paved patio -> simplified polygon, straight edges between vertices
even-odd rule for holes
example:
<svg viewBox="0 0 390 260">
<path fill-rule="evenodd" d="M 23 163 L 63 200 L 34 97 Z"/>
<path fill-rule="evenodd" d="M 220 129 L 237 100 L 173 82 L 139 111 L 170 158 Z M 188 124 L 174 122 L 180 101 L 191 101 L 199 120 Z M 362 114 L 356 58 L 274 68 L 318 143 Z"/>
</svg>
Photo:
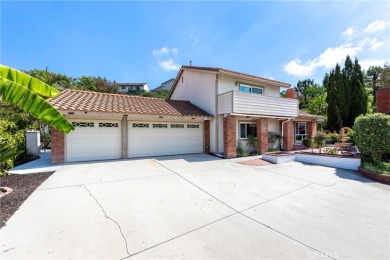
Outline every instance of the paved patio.
<svg viewBox="0 0 390 260">
<path fill-rule="evenodd" d="M 0 231 L 2 259 L 67 259 L 71 258 L 110 259 L 138 258 L 143 259 L 156 258 L 160 259 L 171 258 L 189 259 L 200 258 L 228 259 L 245 258 L 332 258 L 336 259 L 351 258 L 389 259 L 390 229 L 390 207 L 389 186 L 369 181 L 355 172 L 293 162 L 279 165 L 259 166 L 242 165 L 232 160 L 224 160 L 203 154 L 195 155 L 162 157 L 147 159 L 113 161 L 79 164 L 70 164 L 62 167 L 37 189 Z"/>
</svg>

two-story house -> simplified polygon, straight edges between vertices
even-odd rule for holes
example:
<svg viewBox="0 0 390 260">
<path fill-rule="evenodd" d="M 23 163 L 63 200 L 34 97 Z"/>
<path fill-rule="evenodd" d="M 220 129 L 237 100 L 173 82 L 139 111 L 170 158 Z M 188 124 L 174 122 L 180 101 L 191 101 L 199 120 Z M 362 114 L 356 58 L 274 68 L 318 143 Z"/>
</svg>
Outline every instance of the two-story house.
<svg viewBox="0 0 390 260">
<path fill-rule="evenodd" d="M 282 149 L 292 150 L 294 143 L 300 143 L 303 138 L 313 136 L 316 129 L 316 121 L 320 117 L 302 113 L 298 110 L 298 101 L 294 97 L 293 89 L 286 83 L 223 69 L 191 66 L 182 66 L 174 82 L 168 98 L 166 100 L 155 98 L 71 90 L 66 90 L 50 101 L 74 126 L 75 130 L 66 135 L 52 128 L 52 162 L 56 163 L 169 155 L 197 153 L 207 153 L 220 154 L 227 158 L 236 157 L 236 148 L 238 141 L 244 144 L 250 135 L 257 137 L 257 150 L 261 153 L 268 152 L 268 131 L 283 134 Z M 287 98 L 280 97 L 280 87 L 288 88 Z"/>
<path fill-rule="evenodd" d="M 298 100 L 294 99 L 294 91 L 289 84 L 277 81 L 220 68 L 216 68 L 189 66 L 183 66 L 179 72 L 168 98 L 172 100 L 187 100 L 214 116 L 214 120 L 210 121 L 210 153 L 223 154 L 225 158 L 235 157 L 238 140 L 245 146 L 249 134 L 258 138 L 257 149 L 260 153 L 267 152 L 269 147 L 268 142 L 268 132 L 270 131 L 281 134 L 283 138 L 282 149 L 287 150 L 292 150 L 294 144 L 301 144 L 303 138 L 312 137 L 316 130 L 316 121 L 322 117 L 301 112 L 298 108 Z M 281 98 L 280 93 L 280 88 L 288 88 L 287 92 L 288 98 Z"/>
<path fill-rule="evenodd" d="M 116 83 L 118 89 L 118 93 L 125 94 L 137 93 L 140 91 L 149 91 L 149 88 L 147 83 Z"/>
</svg>

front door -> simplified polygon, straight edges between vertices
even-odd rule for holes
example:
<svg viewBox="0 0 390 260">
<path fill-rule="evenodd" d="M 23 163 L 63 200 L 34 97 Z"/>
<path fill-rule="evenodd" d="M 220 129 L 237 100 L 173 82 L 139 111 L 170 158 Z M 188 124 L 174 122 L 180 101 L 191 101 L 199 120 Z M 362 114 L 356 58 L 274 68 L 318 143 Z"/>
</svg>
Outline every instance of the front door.
<svg viewBox="0 0 390 260">
<path fill-rule="evenodd" d="M 296 122 L 295 125 L 295 144 L 302 144 L 302 140 L 305 138 L 307 138 L 307 127 L 306 122 Z"/>
</svg>

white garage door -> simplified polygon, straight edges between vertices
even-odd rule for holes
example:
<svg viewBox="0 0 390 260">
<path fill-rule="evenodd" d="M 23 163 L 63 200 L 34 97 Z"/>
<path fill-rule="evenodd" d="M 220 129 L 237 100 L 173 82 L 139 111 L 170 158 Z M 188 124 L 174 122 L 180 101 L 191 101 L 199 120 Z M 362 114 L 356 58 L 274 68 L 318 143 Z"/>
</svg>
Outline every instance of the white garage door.
<svg viewBox="0 0 390 260">
<path fill-rule="evenodd" d="M 203 153 L 203 123 L 192 123 L 158 122 L 129 122 L 128 133 L 128 158 L 137 157 L 167 155 L 199 153 Z"/>
<path fill-rule="evenodd" d="M 66 136 L 66 161 L 69 162 L 85 161 L 98 160 L 117 159 L 121 158 L 121 121 L 87 120 L 71 120 L 72 124 L 76 129 Z"/>
</svg>

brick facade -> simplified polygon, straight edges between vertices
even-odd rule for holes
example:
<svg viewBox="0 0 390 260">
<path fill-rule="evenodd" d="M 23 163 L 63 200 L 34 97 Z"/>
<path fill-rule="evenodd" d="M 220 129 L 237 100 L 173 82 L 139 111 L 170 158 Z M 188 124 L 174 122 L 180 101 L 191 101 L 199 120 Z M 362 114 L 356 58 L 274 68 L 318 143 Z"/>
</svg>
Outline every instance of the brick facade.
<svg viewBox="0 0 390 260">
<path fill-rule="evenodd" d="M 289 151 L 293 150 L 294 142 L 294 122 L 290 120 L 290 121 L 285 122 L 283 128 L 283 150 L 285 151 Z"/>
<path fill-rule="evenodd" d="M 309 139 L 314 137 L 316 133 L 317 124 L 316 120 L 314 120 L 312 121 L 307 123 L 307 129 L 308 137 Z"/>
<path fill-rule="evenodd" d="M 223 131 L 224 137 L 223 135 L 224 143 L 224 158 L 232 158 L 236 157 L 236 121 L 235 117 L 229 116 L 228 117 L 224 117 L 223 122 Z"/>
<path fill-rule="evenodd" d="M 257 149 L 258 153 L 262 154 L 266 152 L 268 152 L 268 119 L 258 119 L 257 122 Z"/>
<path fill-rule="evenodd" d="M 385 87 L 387 88 L 378 88 L 376 92 L 377 111 L 379 113 L 389 113 L 390 111 L 390 87 Z"/>
<path fill-rule="evenodd" d="M 209 120 L 205 120 L 204 123 L 204 152 L 206 153 L 210 153 L 210 122 Z"/>
<path fill-rule="evenodd" d="M 64 150 L 65 152 L 64 146 L 65 134 L 53 128 L 51 128 L 51 163 L 54 164 L 64 163 L 65 161 Z"/>
</svg>

